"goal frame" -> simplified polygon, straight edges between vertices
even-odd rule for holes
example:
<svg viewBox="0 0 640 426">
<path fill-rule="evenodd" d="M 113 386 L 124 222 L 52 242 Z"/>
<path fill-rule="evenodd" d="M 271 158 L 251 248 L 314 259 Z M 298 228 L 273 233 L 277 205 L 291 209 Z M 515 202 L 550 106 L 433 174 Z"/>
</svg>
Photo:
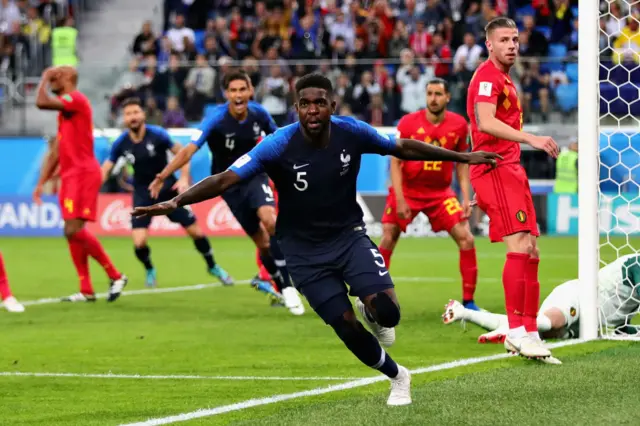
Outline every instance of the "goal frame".
<svg viewBox="0 0 640 426">
<path fill-rule="evenodd" d="M 600 267 L 599 250 L 599 165 L 599 152 L 600 126 L 599 105 L 600 101 L 599 88 L 599 2 L 581 1 L 578 7 L 579 20 L 578 83 L 578 139 L 580 146 L 578 161 L 578 179 L 579 185 L 578 196 L 579 212 L 578 261 L 579 269 L 578 273 L 580 292 L 579 298 L 580 306 L 580 339 L 591 340 L 598 338 L 599 327 L 597 298 L 598 286 L 598 272 Z"/>
</svg>

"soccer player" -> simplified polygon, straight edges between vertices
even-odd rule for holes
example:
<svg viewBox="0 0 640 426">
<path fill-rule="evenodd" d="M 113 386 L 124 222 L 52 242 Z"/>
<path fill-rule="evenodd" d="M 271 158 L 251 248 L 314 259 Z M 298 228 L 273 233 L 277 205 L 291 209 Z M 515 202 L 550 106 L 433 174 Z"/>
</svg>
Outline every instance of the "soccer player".
<svg viewBox="0 0 640 426">
<path fill-rule="evenodd" d="M 85 222 L 96 220 L 98 194 L 102 183 L 100 166 L 94 154 L 93 136 L 92 110 L 88 99 L 77 88 L 78 75 L 74 68 L 67 66 L 45 69 L 38 87 L 36 104 L 39 109 L 59 111 L 58 118 L 59 127 L 58 136 L 43 166 L 40 178 L 33 193 L 34 200 L 40 203 L 44 184 L 50 179 L 58 165 L 61 182 L 60 190 L 58 194 L 64 223 L 64 234 L 68 242 L 70 251 L 80 282 L 80 292 L 63 299 L 72 302 L 91 302 L 96 300 L 90 276 L 88 260 L 89 256 L 95 259 L 102 267 L 111 281 L 108 297 L 109 302 L 115 301 L 120 295 L 127 282 L 127 277 L 116 269 L 98 239 L 85 228 Z M 56 95 L 48 95 L 48 88 Z"/>
<path fill-rule="evenodd" d="M 153 202 L 149 193 L 148 186 L 159 173 L 166 167 L 168 152 L 177 153 L 180 149 L 180 144 L 173 143 L 166 130 L 158 126 L 147 125 L 141 101 L 137 98 L 128 98 L 122 104 L 124 123 L 127 128 L 112 145 L 110 156 L 102 165 L 102 182 L 106 181 L 117 160 L 122 157 L 132 164 L 134 172 L 133 181 L 134 190 L 133 203 L 134 207 L 151 205 Z M 181 225 L 194 242 L 195 247 L 205 260 L 209 273 L 219 279 L 223 285 L 232 285 L 233 281 L 229 274 L 215 262 L 209 241 L 196 222 L 194 214 L 186 208 L 179 208 L 169 216 L 170 220 Z M 150 218 L 132 218 L 132 235 L 136 256 L 144 266 L 146 271 L 146 285 L 153 288 L 156 284 L 157 275 L 150 256 L 151 251 L 147 243 Z M 189 185 L 189 162 L 181 168 L 181 176 L 179 180 L 172 175 L 164 181 L 164 185 L 159 194 L 159 200 L 164 201 L 175 197 L 179 191 L 185 190 Z"/>
<path fill-rule="evenodd" d="M 527 175 L 520 163 L 520 143 L 527 144 L 534 148 L 543 150 L 553 157 L 557 156 L 559 147 L 551 137 L 536 136 L 522 131 L 522 107 L 509 72 L 517 57 L 519 47 L 517 26 L 513 20 L 502 16 L 490 21 L 485 28 L 489 58 L 478 67 L 469 85 L 467 101 L 467 113 L 471 120 L 473 151 L 483 149 L 501 154 L 504 158 L 494 170 L 484 165 L 471 166 L 470 171 L 471 181 L 475 191 L 478 205 L 490 218 L 489 238 L 493 242 L 505 242 L 507 253 L 502 278 L 510 330 L 505 341 L 505 347 L 509 350 L 531 358 L 549 357 L 552 353 L 541 343 L 536 324 L 540 293 L 538 280 L 539 252 L 536 239 L 539 235 L 536 217 Z"/>
<path fill-rule="evenodd" d="M 226 170 L 233 162 L 253 148 L 261 138 L 263 132 L 268 135 L 278 129 L 271 117 L 261 105 L 250 101 L 253 91 L 249 77 L 245 73 L 237 72 L 228 75 L 225 79 L 225 95 L 228 101 L 203 120 L 199 134 L 193 137 L 191 143 L 181 149 L 171 162 L 156 177 L 149 187 L 152 197 L 156 199 L 164 181 L 176 171 L 187 163 L 196 151 L 206 143 L 213 155 L 211 173 L 215 174 Z M 303 315 L 304 306 L 296 290 L 291 284 L 286 262 L 274 237 L 276 216 L 274 195 L 265 172 L 261 173 L 246 181 L 224 194 L 223 198 L 246 233 L 260 250 L 262 261 L 265 267 L 278 286 L 286 306 L 293 315 Z M 251 283 L 259 289 L 268 290 L 261 286 L 266 284 L 270 290 L 271 284 L 255 280 Z"/>
<path fill-rule="evenodd" d="M 13 295 L 10 288 L 6 271 L 3 257 L 0 251 L 0 300 L 2 301 L 2 305 L 8 312 L 19 313 L 24 312 L 25 309 L 23 305 L 17 301 L 17 300 Z"/>
<path fill-rule="evenodd" d="M 606 318 L 607 325 L 617 333 L 630 334 L 640 334 L 640 326 L 628 324 L 640 308 L 640 255 L 634 254 L 621 257 L 600 269 L 598 274 L 600 307 L 602 318 Z M 579 294 L 581 290 L 578 280 L 571 280 L 557 286 L 542 303 L 537 320 L 538 329 L 543 338 L 553 338 L 566 339 L 579 337 L 579 323 L 580 317 Z M 462 320 L 469 321 L 490 331 L 478 337 L 478 343 L 503 343 L 509 329 L 507 316 L 486 312 L 476 312 L 465 309 L 459 302 L 452 300 L 446 306 L 442 317 L 445 325 Z"/>
<path fill-rule="evenodd" d="M 364 364 L 380 371 L 391 379 L 391 391 L 387 402 L 390 406 L 411 404 L 409 371 L 392 360 L 379 345 L 391 346 L 395 339 L 395 326 L 400 322 L 400 309 L 391 278 L 377 247 L 367 236 L 362 211 L 356 199 L 356 181 L 363 153 L 390 154 L 406 160 L 454 161 L 468 163 L 494 164 L 499 155 L 494 153 L 458 153 L 409 139 L 399 139 L 380 133 L 366 123 L 351 118 L 332 116 L 336 108 L 331 82 L 323 75 L 309 74 L 296 81 L 297 109 L 299 122 L 280 129 L 237 160 L 226 170 L 203 180 L 172 200 L 152 206 L 134 209 L 133 216 L 169 214 L 179 207 L 213 198 L 266 171 L 276 186 L 279 196 L 279 213 L 276 230 L 278 240 L 287 260 L 294 283 L 320 317 L 330 326 L 353 354 Z M 357 319 L 348 295 L 357 296 L 356 305 L 376 339 Z"/>
<path fill-rule="evenodd" d="M 400 235 L 420 212 L 426 214 L 434 232 L 447 231 L 458 245 L 459 251 L 459 265 L 462 281 L 463 303 L 466 308 L 479 310 L 474 301 L 478 272 L 474 238 L 467 220 L 471 211 L 469 168 L 468 164 L 456 164 L 457 177 L 460 184 L 463 202 L 461 206 L 451 186 L 454 163 L 435 161 L 404 161 L 391 157 L 391 185 L 382 219 L 383 227 L 383 234 L 380 245 L 380 251 L 389 269 L 392 253 L 399 239 Z M 462 116 L 446 110 L 450 97 L 447 81 L 440 79 L 432 79 L 426 86 L 428 108 L 404 116 L 398 124 L 398 134 L 400 138 L 410 138 L 460 152 L 467 151 L 468 124 Z"/>
</svg>

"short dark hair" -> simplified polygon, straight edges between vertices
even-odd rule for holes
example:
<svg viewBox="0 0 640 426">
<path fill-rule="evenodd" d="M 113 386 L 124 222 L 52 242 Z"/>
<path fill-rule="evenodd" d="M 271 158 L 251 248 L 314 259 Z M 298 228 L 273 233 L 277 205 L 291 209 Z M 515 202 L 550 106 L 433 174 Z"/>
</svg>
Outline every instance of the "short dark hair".
<svg viewBox="0 0 640 426">
<path fill-rule="evenodd" d="M 303 76 L 296 82 L 295 87 L 296 93 L 298 93 L 302 90 L 308 88 L 315 88 L 322 89 L 326 90 L 328 94 L 333 94 L 333 89 L 331 81 L 325 76 L 321 74 L 317 73 L 311 73 Z"/>
<path fill-rule="evenodd" d="M 517 25 L 516 25 L 515 21 L 507 17 L 501 16 L 502 17 L 497 17 L 488 22 L 485 27 L 485 31 L 488 36 L 493 30 L 500 28 L 510 28 L 517 29 Z"/>
<path fill-rule="evenodd" d="M 136 105 L 142 108 L 142 102 L 140 98 L 136 97 L 130 97 L 125 99 L 122 103 L 121 108 L 123 109 L 128 106 Z"/>
<path fill-rule="evenodd" d="M 227 75 L 224 80 L 224 87 L 226 91 L 229 87 L 229 86 L 232 81 L 241 80 L 246 82 L 249 87 L 251 86 L 251 82 L 250 78 L 245 72 L 241 71 L 236 71 Z"/>
<path fill-rule="evenodd" d="M 435 77 L 437 78 L 435 78 L 430 79 L 427 83 L 427 87 L 430 85 L 435 84 L 439 84 L 443 86 L 445 90 L 446 93 L 449 93 L 449 83 L 444 79 Z"/>
</svg>

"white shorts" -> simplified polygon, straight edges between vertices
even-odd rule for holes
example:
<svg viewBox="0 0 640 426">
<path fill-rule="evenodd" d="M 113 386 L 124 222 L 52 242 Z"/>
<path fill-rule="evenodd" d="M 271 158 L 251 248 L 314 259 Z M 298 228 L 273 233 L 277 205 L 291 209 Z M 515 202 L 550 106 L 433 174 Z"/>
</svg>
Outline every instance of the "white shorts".
<svg viewBox="0 0 640 426">
<path fill-rule="evenodd" d="M 572 280 L 555 287 L 542 303 L 539 312 L 540 314 L 544 314 L 545 311 L 551 308 L 555 308 L 561 311 L 565 318 L 566 322 L 565 328 L 570 335 L 565 337 L 577 336 L 579 331 L 579 319 L 580 315 L 579 298 L 579 287 L 578 280 Z"/>
</svg>

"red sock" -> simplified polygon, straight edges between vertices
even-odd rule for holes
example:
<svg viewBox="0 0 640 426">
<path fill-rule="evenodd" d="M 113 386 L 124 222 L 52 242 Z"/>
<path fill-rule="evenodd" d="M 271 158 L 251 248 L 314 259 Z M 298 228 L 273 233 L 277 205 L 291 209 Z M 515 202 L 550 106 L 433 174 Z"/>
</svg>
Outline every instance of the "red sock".
<svg viewBox="0 0 640 426">
<path fill-rule="evenodd" d="M 120 278 L 122 274 L 115 268 L 100 242 L 96 237 L 84 228 L 74 234 L 74 240 L 79 241 L 83 244 L 87 254 L 96 260 L 103 268 L 110 279 L 116 279 Z"/>
<path fill-rule="evenodd" d="M 94 290 L 92 286 L 89 269 L 88 256 L 84 244 L 76 238 L 70 238 L 68 242 L 71 257 L 77 272 L 80 284 L 80 292 L 84 294 L 94 294 Z"/>
<path fill-rule="evenodd" d="M 506 260 L 502 277 L 505 296 L 505 302 L 509 326 L 512 329 L 517 328 L 523 325 L 524 302 L 525 292 L 525 273 L 529 257 L 528 254 L 509 252 L 506 256 Z"/>
<path fill-rule="evenodd" d="M 0 252 L 0 299 L 4 300 L 12 296 L 11 290 L 10 289 L 6 272 L 3 258 Z"/>
<path fill-rule="evenodd" d="M 476 289 L 478 272 L 476 253 L 475 248 L 467 250 L 460 250 L 459 266 L 462 279 L 463 293 L 463 301 L 470 301 L 474 299 L 474 294 Z"/>
<path fill-rule="evenodd" d="M 380 246 L 379 251 L 383 258 L 387 269 L 390 269 L 391 258 L 393 251 L 388 249 L 382 248 Z"/>
<path fill-rule="evenodd" d="M 540 286 L 538 278 L 539 258 L 529 258 L 525 273 L 525 294 L 524 303 L 523 322 L 527 332 L 537 332 L 537 317 L 540 300 Z"/>
</svg>

